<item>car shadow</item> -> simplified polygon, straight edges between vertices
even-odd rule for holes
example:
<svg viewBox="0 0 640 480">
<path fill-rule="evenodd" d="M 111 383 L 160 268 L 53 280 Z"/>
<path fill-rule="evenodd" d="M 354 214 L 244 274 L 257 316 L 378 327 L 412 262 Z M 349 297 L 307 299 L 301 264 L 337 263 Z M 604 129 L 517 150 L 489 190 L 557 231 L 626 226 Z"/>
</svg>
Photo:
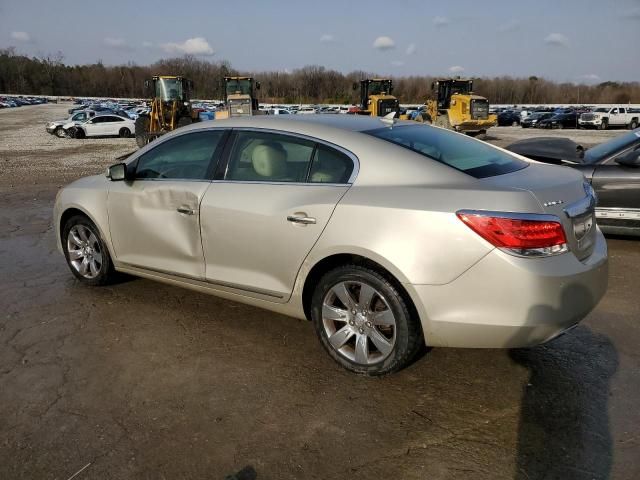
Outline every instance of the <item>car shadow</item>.
<svg viewBox="0 0 640 480">
<path fill-rule="evenodd" d="M 523 390 L 519 423 L 515 480 L 546 479 L 581 480 L 606 479 L 610 476 L 613 453 L 612 439 L 609 427 L 608 411 L 609 383 L 618 366 L 618 356 L 615 347 L 607 337 L 593 332 L 587 326 L 579 326 L 570 332 L 544 345 L 528 349 L 514 349 L 509 352 L 511 359 L 529 370 L 528 381 Z M 589 292 L 581 287 L 571 287 L 563 292 L 561 310 L 575 308 L 570 299 L 592 300 Z M 529 318 L 538 322 L 554 310 L 546 305 L 531 308 Z"/>
</svg>

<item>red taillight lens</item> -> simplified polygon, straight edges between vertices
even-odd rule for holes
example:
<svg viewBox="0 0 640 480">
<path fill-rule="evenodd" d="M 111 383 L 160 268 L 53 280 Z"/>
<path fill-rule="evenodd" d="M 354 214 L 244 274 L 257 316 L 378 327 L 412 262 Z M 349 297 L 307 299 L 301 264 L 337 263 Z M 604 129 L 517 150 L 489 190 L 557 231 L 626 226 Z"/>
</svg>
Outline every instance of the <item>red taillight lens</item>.
<svg viewBox="0 0 640 480">
<path fill-rule="evenodd" d="M 560 222 L 546 219 L 525 219 L 514 217 L 515 218 L 487 215 L 479 213 L 458 212 L 457 216 L 474 231 L 495 246 L 500 248 L 517 249 L 538 249 L 566 245 L 566 239 L 564 230 Z"/>
</svg>

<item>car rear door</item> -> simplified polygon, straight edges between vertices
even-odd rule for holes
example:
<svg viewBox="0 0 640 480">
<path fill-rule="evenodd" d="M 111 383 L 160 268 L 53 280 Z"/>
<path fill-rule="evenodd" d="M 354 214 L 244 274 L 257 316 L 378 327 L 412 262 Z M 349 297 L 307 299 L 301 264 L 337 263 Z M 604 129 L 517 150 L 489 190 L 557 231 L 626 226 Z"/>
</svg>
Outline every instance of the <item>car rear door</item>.
<svg viewBox="0 0 640 480">
<path fill-rule="evenodd" d="M 226 165 L 205 195 L 201 204 L 202 236 L 207 281 L 240 291 L 246 295 L 284 302 L 290 297 L 299 268 L 325 227 L 336 205 L 349 188 L 356 170 L 357 161 L 353 155 L 335 146 L 330 146 L 312 139 L 295 135 L 261 130 L 240 130 L 233 133 Z"/>
<path fill-rule="evenodd" d="M 200 203 L 210 185 L 211 178 L 228 133 L 222 129 L 209 129 L 185 133 L 165 140 L 157 140 L 157 145 L 134 161 L 135 177 L 132 181 L 117 181 L 110 184 L 107 202 L 110 231 L 116 260 L 124 265 L 202 280 L 204 276 L 204 263 L 200 230 L 201 224 Z"/>
</svg>

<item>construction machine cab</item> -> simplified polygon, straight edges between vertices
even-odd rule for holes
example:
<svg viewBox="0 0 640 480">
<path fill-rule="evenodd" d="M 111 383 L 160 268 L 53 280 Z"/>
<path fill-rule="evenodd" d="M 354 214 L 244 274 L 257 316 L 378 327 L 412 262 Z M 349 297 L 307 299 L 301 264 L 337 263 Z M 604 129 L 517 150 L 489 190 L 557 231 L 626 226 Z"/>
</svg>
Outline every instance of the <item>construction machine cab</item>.
<svg viewBox="0 0 640 480">
<path fill-rule="evenodd" d="M 359 85 L 360 91 L 360 110 L 358 114 L 382 117 L 392 112 L 399 113 L 399 103 L 396 97 L 392 96 L 393 88 L 393 83 L 391 79 L 373 78 L 375 79 L 365 79 L 361 80 Z M 354 90 L 358 89 L 358 83 L 353 83 Z"/>
<path fill-rule="evenodd" d="M 145 86 L 151 100 L 149 113 L 139 115 L 135 124 L 135 132 L 137 144 L 141 147 L 158 136 L 171 131 L 177 128 L 199 120 L 198 111 L 193 109 L 190 102 L 191 93 L 193 89 L 193 82 L 181 76 L 153 76 L 151 80 L 145 81 Z"/>
<path fill-rule="evenodd" d="M 462 79 L 458 78 L 456 79 L 449 79 L 439 80 L 433 83 L 432 87 L 436 92 L 437 100 L 439 109 L 448 109 L 451 105 L 451 97 L 454 95 L 471 95 L 473 88 L 473 79 Z"/>
<path fill-rule="evenodd" d="M 224 94 L 224 98 L 226 109 L 221 111 L 216 111 L 216 118 L 223 118 L 237 116 L 248 116 L 257 114 L 259 111 L 259 103 L 255 92 L 260 89 L 260 83 L 255 81 L 253 77 L 229 76 L 223 77 Z"/>
</svg>

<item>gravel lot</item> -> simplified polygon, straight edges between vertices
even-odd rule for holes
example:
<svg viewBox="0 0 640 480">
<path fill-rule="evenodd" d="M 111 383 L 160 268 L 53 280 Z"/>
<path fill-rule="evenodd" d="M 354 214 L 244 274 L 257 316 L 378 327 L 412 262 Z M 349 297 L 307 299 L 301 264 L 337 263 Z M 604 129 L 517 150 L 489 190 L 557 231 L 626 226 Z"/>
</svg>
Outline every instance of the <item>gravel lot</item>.
<svg viewBox="0 0 640 480">
<path fill-rule="evenodd" d="M 74 479 L 183 478 L 219 479 L 250 465 L 261 479 L 391 478 L 396 479 L 640 479 L 640 338 L 638 286 L 640 282 L 640 242 L 610 237 L 610 289 L 601 304 L 577 329 L 549 344 L 524 351 L 433 349 L 402 373 L 376 380 L 354 376 L 340 369 L 324 353 L 308 323 L 204 295 L 140 279 L 131 279 L 110 287 L 88 288 L 77 284 L 55 248 L 50 212 L 58 186 L 84 175 L 102 171 L 117 156 L 136 148 L 133 139 L 72 140 L 55 138 L 44 131 L 45 121 L 65 116 L 68 105 L 46 105 L 0 111 L 0 324 L 0 479 L 66 479 L 83 469 Z M 490 130 L 491 141 L 500 144 L 539 132 L 507 127 Z M 564 131 L 551 132 L 593 143 L 623 132 Z"/>
</svg>

